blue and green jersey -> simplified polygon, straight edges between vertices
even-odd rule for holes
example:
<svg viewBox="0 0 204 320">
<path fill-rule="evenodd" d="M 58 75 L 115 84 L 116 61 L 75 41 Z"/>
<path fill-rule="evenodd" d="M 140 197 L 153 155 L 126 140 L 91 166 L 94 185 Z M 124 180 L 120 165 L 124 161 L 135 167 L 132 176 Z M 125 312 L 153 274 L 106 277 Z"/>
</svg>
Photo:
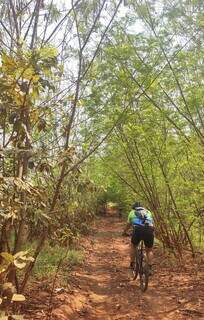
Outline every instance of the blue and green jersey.
<svg viewBox="0 0 204 320">
<path fill-rule="evenodd" d="M 146 223 L 150 226 L 153 226 L 153 222 L 152 213 L 148 210 L 144 208 L 140 207 L 142 208 L 137 208 L 138 212 L 140 212 L 142 214 L 143 218 L 140 217 L 140 213 L 138 216 L 136 210 L 131 210 L 128 216 L 128 223 L 131 223 L 133 225 L 137 225 L 144 226 L 145 222 Z"/>
</svg>

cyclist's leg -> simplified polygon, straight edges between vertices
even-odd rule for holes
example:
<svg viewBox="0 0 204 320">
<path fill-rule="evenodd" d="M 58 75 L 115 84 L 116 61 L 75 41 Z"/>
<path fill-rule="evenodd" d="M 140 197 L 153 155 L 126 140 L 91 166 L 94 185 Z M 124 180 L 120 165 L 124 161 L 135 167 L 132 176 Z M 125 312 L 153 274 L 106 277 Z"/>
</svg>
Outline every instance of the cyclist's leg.
<svg viewBox="0 0 204 320">
<path fill-rule="evenodd" d="M 145 229 L 144 232 L 144 240 L 143 238 L 144 242 L 146 251 L 147 259 L 147 261 L 149 265 L 152 265 L 153 261 L 153 251 L 154 237 L 154 233 L 153 229 L 148 228 L 150 229 Z"/>
<path fill-rule="evenodd" d="M 151 248 L 145 247 L 147 257 L 147 261 L 149 265 L 152 265 L 153 263 L 153 248 Z"/>
<path fill-rule="evenodd" d="M 134 264 L 135 259 L 136 255 L 136 248 L 139 244 L 141 240 L 141 232 L 139 228 L 135 227 L 133 233 L 131 240 L 130 258 L 130 266 L 132 267 Z"/>
</svg>

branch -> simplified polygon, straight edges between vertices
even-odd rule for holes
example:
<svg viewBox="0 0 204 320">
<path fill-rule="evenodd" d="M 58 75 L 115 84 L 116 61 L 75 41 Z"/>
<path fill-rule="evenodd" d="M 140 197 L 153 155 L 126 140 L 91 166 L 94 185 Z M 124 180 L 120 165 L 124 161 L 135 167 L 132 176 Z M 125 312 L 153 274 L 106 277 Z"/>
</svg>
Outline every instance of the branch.
<svg viewBox="0 0 204 320">
<path fill-rule="evenodd" d="M 34 45 L 34 42 L 37 34 L 37 30 L 38 24 L 39 14 L 41 2 L 43 0 L 37 0 L 36 5 L 35 16 L 35 20 L 33 30 L 32 36 L 31 40 L 30 49 L 33 49 Z"/>
<path fill-rule="evenodd" d="M 91 35 L 97 22 L 99 19 L 104 6 L 107 0 L 104 0 L 100 9 L 97 15 L 91 28 L 87 36 L 81 49 L 82 49 L 82 52 L 88 42 Z"/>
<path fill-rule="evenodd" d="M 37 1 L 32 15 L 30 19 L 30 22 L 26 31 L 24 35 L 24 42 L 28 34 L 32 24 L 33 20 L 34 19 L 37 7 Z"/>
<path fill-rule="evenodd" d="M 92 155 L 107 139 L 112 133 L 115 128 L 120 122 L 121 121 L 123 116 L 127 110 L 129 106 L 126 106 L 122 113 L 120 114 L 118 118 L 113 125 L 106 135 L 101 139 L 97 145 L 86 154 L 76 163 L 66 172 L 65 171 L 64 177 L 66 176 L 72 171 L 79 167 L 80 164 L 82 163 Z"/>
<path fill-rule="evenodd" d="M 13 41 L 16 43 L 17 43 L 15 39 L 14 39 L 12 35 L 2 21 L 1 19 L 0 22 L 0 23 L 4 29 L 11 39 Z"/>
<path fill-rule="evenodd" d="M 48 37 L 45 41 L 44 44 L 47 44 L 50 40 L 52 37 L 56 32 L 59 28 L 64 22 L 71 12 L 72 12 L 73 8 L 71 8 L 68 12 L 60 21 Z M 77 0 L 74 5 L 74 7 L 78 4 L 81 0 Z"/>
<path fill-rule="evenodd" d="M 11 8 L 13 16 L 14 23 L 16 31 L 17 39 L 18 40 L 19 40 L 20 34 L 19 35 L 19 30 L 18 26 L 17 17 L 14 6 L 12 0 L 9 0 L 9 1 Z"/>
<path fill-rule="evenodd" d="M 150 27 L 159 43 L 159 45 L 163 54 L 172 73 L 175 80 L 181 96 L 183 100 L 184 104 L 191 119 L 191 123 L 195 129 L 196 128 L 197 128 L 191 113 L 183 91 L 179 80 L 173 67 L 170 60 L 167 55 L 161 42 L 158 35 L 157 34 L 155 29 L 153 20 L 152 19 L 151 12 L 150 12 L 148 4 L 146 2 L 146 5 L 148 12 L 150 20 L 150 22 L 146 21 L 149 26 Z M 202 136 L 203 139 L 203 136 L 201 132 L 198 133 Z M 202 143 L 204 143 L 204 142 L 202 139 Z"/>
<path fill-rule="evenodd" d="M 50 6 L 46 21 L 46 24 L 44 29 L 42 42 L 41 47 L 42 47 L 44 42 L 48 26 L 50 16 L 53 3 L 53 0 L 52 0 Z"/>
<path fill-rule="evenodd" d="M 111 172 L 113 172 L 116 176 L 117 177 L 129 187 L 135 194 L 139 194 L 137 190 L 134 188 L 132 184 L 131 184 L 123 177 L 111 166 L 107 163 L 107 161 L 99 155 L 100 159 L 104 162 L 107 167 L 110 168 Z M 141 193 L 140 196 L 141 198 Z"/>
<path fill-rule="evenodd" d="M 120 0 L 118 3 L 118 4 L 114 12 L 114 13 L 105 29 L 102 35 L 98 45 L 93 56 L 93 57 L 90 62 L 86 70 L 84 71 L 83 76 L 84 77 L 90 68 L 100 48 L 101 44 L 103 40 L 106 35 L 106 34 L 114 19 L 116 15 L 123 0 Z"/>
</svg>

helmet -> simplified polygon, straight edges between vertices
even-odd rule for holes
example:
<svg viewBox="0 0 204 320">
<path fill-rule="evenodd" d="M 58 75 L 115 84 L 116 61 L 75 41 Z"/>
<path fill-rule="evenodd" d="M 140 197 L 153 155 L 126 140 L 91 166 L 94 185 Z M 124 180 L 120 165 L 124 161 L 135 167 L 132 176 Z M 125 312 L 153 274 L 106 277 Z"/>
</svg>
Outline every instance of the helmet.
<svg viewBox="0 0 204 320">
<path fill-rule="evenodd" d="M 140 202 L 136 202 L 132 205 L 132 209 L 137 209 L 135 208 L 141 207 L 141 206 Z"/>
</svg>

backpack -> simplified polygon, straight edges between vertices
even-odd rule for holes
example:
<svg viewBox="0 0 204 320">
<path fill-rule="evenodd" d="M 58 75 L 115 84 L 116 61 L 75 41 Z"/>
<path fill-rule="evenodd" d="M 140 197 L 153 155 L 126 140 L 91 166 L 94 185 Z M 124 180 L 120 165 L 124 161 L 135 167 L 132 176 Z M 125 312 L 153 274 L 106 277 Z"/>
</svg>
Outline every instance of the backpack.
<svg viewBox="0 0 204 320">
<path fill-rule="evenodd" d="M 136 217 L 140 219 L 144 224 L 146 219 L 147 219 L 146 210 L 144 208 L 140 207 L 139 207 L 135 209 L 135 213 Z"/>
</svg>

